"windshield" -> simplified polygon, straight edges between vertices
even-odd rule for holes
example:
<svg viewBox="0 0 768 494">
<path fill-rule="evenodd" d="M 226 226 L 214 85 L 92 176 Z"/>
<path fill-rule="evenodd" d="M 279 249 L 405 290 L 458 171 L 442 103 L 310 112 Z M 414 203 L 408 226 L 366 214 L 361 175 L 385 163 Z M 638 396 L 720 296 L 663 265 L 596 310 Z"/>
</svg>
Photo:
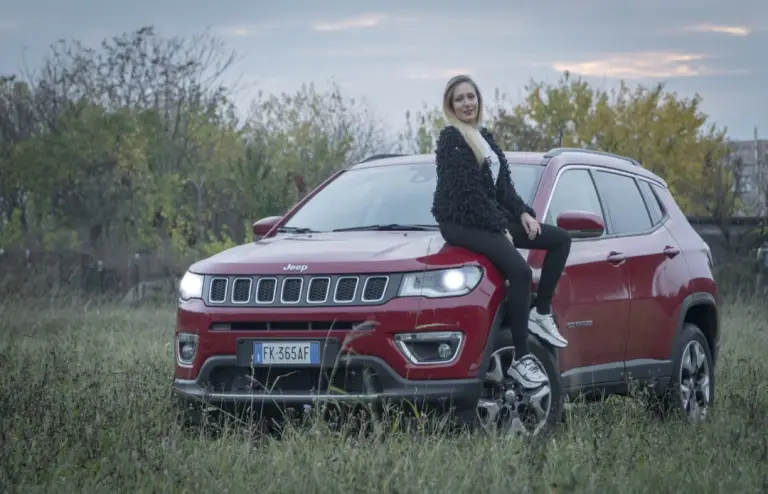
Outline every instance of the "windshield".
<svg viewBox="0 0 768 494">
<path fill-rule="evenodd" d="M 344 172 L 320 191 L 295 213 L 284 226 L 290 228 L 309 228 L 315 231 L 327 231 L 375 225 L 437 225 L 431 210 L 436 181 L 436 167 L 432 164 L 419 164 L 386 166 L 356 169 Z M 537 189 L 544 167 L 533 165 L 510 164 L 511 174 L 517 190 L 526 203 L 530 204 Z"/>
</svg>

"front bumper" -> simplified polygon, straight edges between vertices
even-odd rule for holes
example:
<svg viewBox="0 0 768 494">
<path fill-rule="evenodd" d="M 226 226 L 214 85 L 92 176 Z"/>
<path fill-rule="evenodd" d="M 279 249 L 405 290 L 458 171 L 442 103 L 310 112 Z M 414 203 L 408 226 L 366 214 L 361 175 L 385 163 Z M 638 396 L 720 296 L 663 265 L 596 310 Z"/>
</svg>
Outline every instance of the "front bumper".
<svg viewBox="0 0 768 494">
<path fill-rule="evenodd" d="M 482 391 L 483 382 L 478 378 L 441 380 L 408 380 L 401 377 L 384 361 L 374 356 L 343 356 L 335 368 L 281 369 L 269 368 L 257 369 L 239 366 L 237 356 L 215 356 L 206 360 L 195 379 L 174 379 L 173 388 L 175 396 L 186 404 L 203 404 L 217 406 L 237 405 L 255 407 L 269 406 L 292 407 L 325 403 L 345 403 L 409 405 L 417 407 L 466 410 L 475 408 Z M 266 373 L 275 373 L 269 382 L 256 383 L 247 376 L 263 377 Z M 320 381 L 330 381 L 334 386 L 320 386 L 318 391 L 311 390 Z M 278 376 L 288 378 L 281 384 Z"/>
<path fill-rule="evenodd" d="M 427 408 L 475 409 L 483 389 L 483 380 L 497 332 L 501 327 L 502 312 L 489 313 L 488 307 L 499 307 L 504 294 L 494 276 L 486 277 L 473 292 L 460 298 L 427 300 L 413 297 L 399 298 L 374 307 L 365 306 L 274 309 L 208 307 L 199 300 L 181 303 L 177 313 L 176 332 L 195 333 L 199 339 L 196 356 L 191 366 L 176 365 L 173 387 L 175 396 L 183 401 L 204 403 L 216 406 L 237 405 L 252 407 L 298 407 L 326 402 L 347 403 L 398 403 Z M 465 336 L 460 353 L 454 361 L 442 364 L 414 365 L 395 344 L 396 334 L 414 331 L 462 331 Z M 299 367 L 251 366 L 249 342 L 268 339 L 318 341 L 324 347 L 321 365 Z M 343 322 L 348 325 L 354 321 L 372 321 L 374 329 L 355 331 L 338 326 Z M 315 325 L 330 325 L 324 329 L 315 329 Z"/>
</svg>

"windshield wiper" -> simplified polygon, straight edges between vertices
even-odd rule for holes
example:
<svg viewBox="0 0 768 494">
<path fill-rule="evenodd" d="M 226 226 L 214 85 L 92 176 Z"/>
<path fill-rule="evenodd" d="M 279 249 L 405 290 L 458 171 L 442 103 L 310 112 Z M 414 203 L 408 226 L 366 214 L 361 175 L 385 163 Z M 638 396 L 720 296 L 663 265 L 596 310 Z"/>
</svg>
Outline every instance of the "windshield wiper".
<svg viewBox="0 0 768 494">
<path fill-rule="evenodd" d="M 369 225 L 334 229 L 333 232 L 354 231 L 362 231 L 366 230 L 377 231 L 432 231 L 437 229 L 437 225 L 417 224 L 401 224 L 394 223 L 390 224 L 385 224 Z"/>
<path fill-rule="evenodd" d="M 317 231 L 310 228 L 304 227 L 299 227 L 281 226 L 277 231 L 281 233 L 295 233 L 299 234 L 312 233 L 317 233 Z"/>
</svg>

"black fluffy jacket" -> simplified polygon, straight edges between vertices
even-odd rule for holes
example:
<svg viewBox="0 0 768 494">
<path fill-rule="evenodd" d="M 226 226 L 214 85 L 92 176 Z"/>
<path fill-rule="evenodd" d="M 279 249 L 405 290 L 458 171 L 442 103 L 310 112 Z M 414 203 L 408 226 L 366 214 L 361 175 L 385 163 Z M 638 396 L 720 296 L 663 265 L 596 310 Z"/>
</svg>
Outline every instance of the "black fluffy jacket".
<svg viewBox="0 0 768 494">
<path fill-rule="evenodd" d="M 488 162 L 479 165 L 472 150 L 457 128 L 447 125 L 439 134 L 436 151 L 437 171 L 437 183 L 434 195 L 432 212 L 439 224 L 452 223 L 493 232 L 503 232 L 509 222 L 519 222 L 522 213 L 527 212 L 535 218 L 535 213 L 516 192 L 505 155 L 495 141 L 491 133 L 485 128 L 481 128 L 481 133 L 498 157 L 500 164 L 498 179 L 495 186 Z"/>
</svg>

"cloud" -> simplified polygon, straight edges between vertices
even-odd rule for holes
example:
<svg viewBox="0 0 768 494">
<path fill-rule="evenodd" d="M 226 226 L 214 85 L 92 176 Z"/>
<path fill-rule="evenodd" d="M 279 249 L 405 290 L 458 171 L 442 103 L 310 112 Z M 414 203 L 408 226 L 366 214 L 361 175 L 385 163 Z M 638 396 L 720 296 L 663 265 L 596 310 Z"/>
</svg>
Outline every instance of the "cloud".
<svg viewBox="0 0 768 494">
<path fill-rule="evenodd" d="M 216 31 L 225 36 L 242 37 L 250 37 L 263 34 L 275 28 L 270 24 L 245 24 L 243 25 L 239 25 L 223 26 L 216 28 Z"/>
<path fill-rule="evenodd" d="M 317 22 L 312 25 L 313 29 L 317 31 L 333 32 L 334 31 L 343 31 L 353 29 L 376 27 L 388 18 L 387 14 L 373 13 L 360 16 L 342 19 L 331 22 Z"/>
<path fill-rule="evenodd" d="M 406 79 L 417 80 L 447 80 L 452 77 L 459 74 L 468 74 L 473 72 L 473 70 L 468 68 L 456 68 L 426 67 L 414 67 L 412 68 L 407 68 L 400 71 L 400 76 Z"/>
<path fill-rule="evenodd" d="M 224 36 L 235 37 L 251 37 L 263 35 L 281 29 L 289 29 L 301 26 L 300 21 L 276 21 L 274 22 L 268 22 L 252 24 L 240 24 L 220 26 L 215 28 L 215 31 Z"/>
<path fill-rule="evenodd" d="M 376 27 L 386 23 L 406 23 L 411 22 L 415 19 L 407 17 L 395 17 L 382 13 L 369 13 L 358 16 L 345 18 L 334 21 L 319 21 L 312 24 L 312 29 L 316 31 L 325 32 L 333 32 Z"/>
<path fill-rule="evenodd" d="M 731 36 L 746 37 L 750 35 L 752 31 L 750 27 L 742 26 L 714 25 L 715 24 L 699 24 L 701 25 L 690 26 L 684 29 L 685 31 L 690 32 L 711 33 L 726 34 Z"/>
<path fill-rule="evenodd" d="M 702 54 L 688 53 L 642 52 L 636 53 L 613 54 L 602 58 L 585 61 L 556 61 L 550 65 L 559 72 L 567 71 L 584 76 L 596 76 L 626 79 L 691 77 L 716 73 L 717 72 L 703 63 L 708 57 Z"/>
<path fill-rule="evenodd" d="M 414 53 L 413 46 L 377 45 L 347 46 L 342 46 L 325 48 L 316 48 L 312 47 L 299 49 L 293 52 L 296 56 L 312 58 L 339 58 L 343 59 L 350 58 L 383 58 L 402 57 Z"/>
</svg>

